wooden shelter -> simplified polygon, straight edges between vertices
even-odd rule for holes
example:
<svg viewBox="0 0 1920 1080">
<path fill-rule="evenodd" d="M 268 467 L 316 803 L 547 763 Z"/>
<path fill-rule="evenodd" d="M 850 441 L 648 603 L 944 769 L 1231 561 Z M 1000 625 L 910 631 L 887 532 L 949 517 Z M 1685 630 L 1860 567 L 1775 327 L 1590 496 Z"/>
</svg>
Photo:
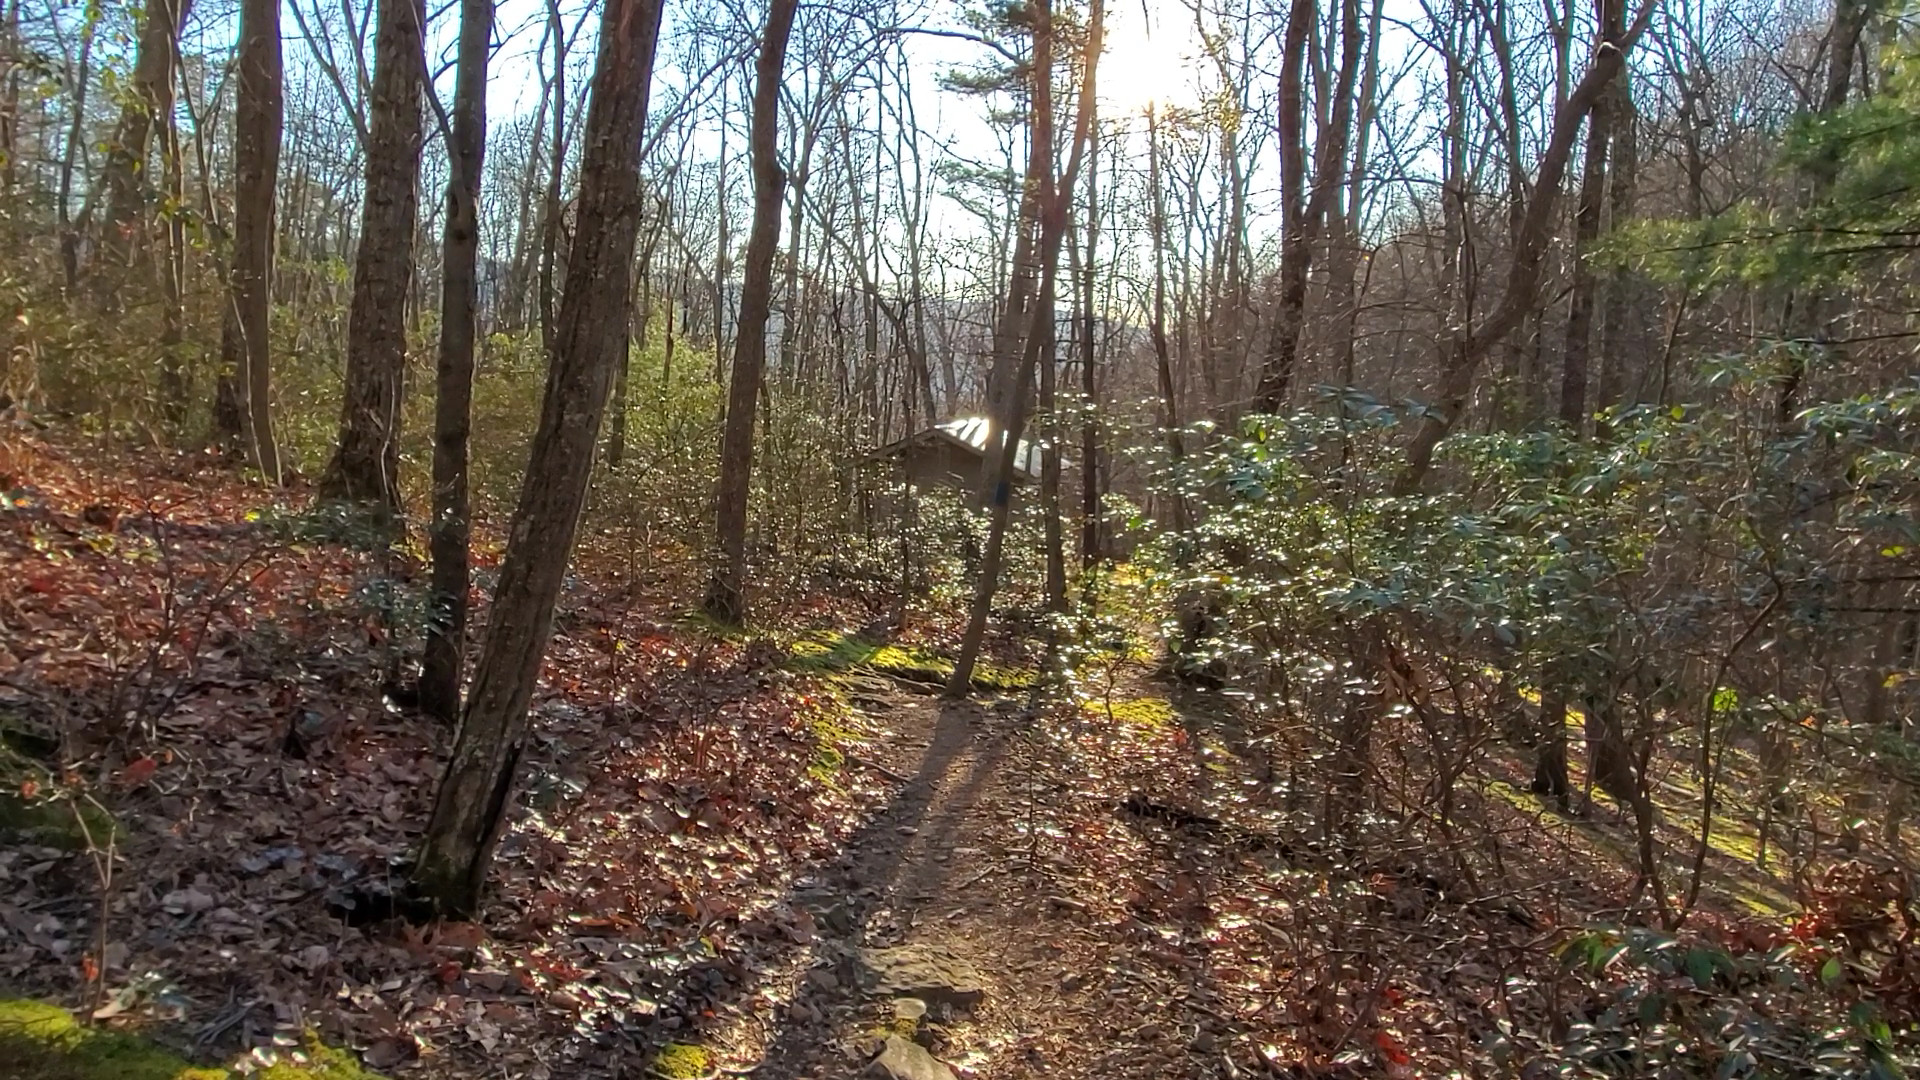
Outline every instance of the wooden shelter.
<svg viewBox="0 0 1920 1080">
<path fill-rule="evenodd" d="M 870 458 L 895 461 L 902 466 L 910 483 L 917 488 L 940 486 L 970 493 L 977 491 L 983 473 L 986 450 L 991 430 L 991 423 L 985 417 L 966 417 L 947 421 L 927 428 L 875 450 Z M 1015 488 L 1039 482 L 1042 456 L 1038 448 L 1023 439 L 1017 447 L 1011 483 Z"/>
</svg>

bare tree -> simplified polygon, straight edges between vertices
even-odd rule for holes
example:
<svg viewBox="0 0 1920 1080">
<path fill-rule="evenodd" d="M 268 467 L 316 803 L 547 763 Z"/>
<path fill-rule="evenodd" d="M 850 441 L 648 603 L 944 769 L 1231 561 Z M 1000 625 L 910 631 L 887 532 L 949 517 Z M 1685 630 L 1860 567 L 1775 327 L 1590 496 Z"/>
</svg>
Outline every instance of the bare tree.
<svg viewBox="0 0 1920 1080">
<path fill-rule="evenodd" d="M 221 341 L 221 372 L 214 411 L 216 436 L 231 450 L 239 450 L 272 483 L 279 483 L 282 469 L 271 420 L 270 315 L 276 200 L 284 98 L 279 5 L 277 0 L 241 0 L 237 92 L 234 121 L 234 203 L 228 295 Z"/>
<path fill-rule="evenodd" d="M 371 118 L 365 156 L 365 183 L 346 347 L 346 385 L 337 446 L 318 487 L 322 497 L 368 503 L 390 511 L 402 505 L 398 482 L 400 421 L 406 362 L 406 304 L 412 281 L 422 135 L 422 94 L 425 81 L 424 0 L 380 0 L 372 88 Z"/>
<path fill-rule="evenodd" d="M 749 147 L 754 177 L 754 212 L 748 241 L 722 445 L 717 520 L 719 558 L 702 605 L 707 613 L 722 622 L 739 625 L 747 615 L 744 594 L 747 505 L 752 464 L 755 415 L 766 364 L 766 340 L 786 173 L 778 158 L 779 93 L 784 59 L 798 4 L 797 0 L 771 0 L 757 60 Z"/>
<path fill-rule="evenodd" d="M 478 329 L 478 285 L 479 205 L 486 147 L 486 82 L 494 16 L 494 0 L 462 0 L 450 138 L 450 166 L 443 231 L 441 328 L 437 358 L 432 469 L 432 518 L 429 528 L 432 609 L 427 629 L 420 686 L 421 709 L 448 724 L 457 719 L 466 640 L 467 600 L 470 573 L 468 468 L 472 390 Z"/>
<path fill-rule="evenodd" d="M 447 765 L 413 878 L 415 889 L 443 913 L 472 915 L 479 908 L 490 860 L 505 820 L 525 741 L 527 708 L 536 685 L 592 469 L 592 460 L 619 356 L 626 347 L 633 258 L 643 209 L 639 155 L 645 127 L 662 10 L 661 0 L 607 0 L 583 136 L 576 240 L 570 252 L 546 391 L 484 643 L 453 755 Z"/>
</svg>

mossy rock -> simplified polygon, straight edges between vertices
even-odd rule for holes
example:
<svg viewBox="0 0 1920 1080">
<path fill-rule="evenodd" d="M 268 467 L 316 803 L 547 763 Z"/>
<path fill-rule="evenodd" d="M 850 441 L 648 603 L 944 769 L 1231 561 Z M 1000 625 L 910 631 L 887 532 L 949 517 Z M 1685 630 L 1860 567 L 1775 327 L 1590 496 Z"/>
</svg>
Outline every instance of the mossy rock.
<svg viewBox="0 0 1920 1080">
<path fill-rule="evenodd" d="M 651 1072 L 665 1080 L 701 1080 L 712 1072 L 712 1053 L 705 1048 L 694 1044 L 670 1043 L 661 1049 L 651 1066 Z"/>
<path fill-rule="evenodd" d="M 164 1047 L 131 1033 L 84 1027 L 65 1009 L 30 1000 L 0 1000 L 0 1074 L 14 1080 L 231 1080 L 235 1075 L 227 1069 L 195 1066 Z M 363 1069 L 351 1053 L 326 1046 L 311 1036 L 296 1059 L 279 1062 L 256 1074 L 262 1080 L 384 1080 L 379 1075 Z"/>
</svg>

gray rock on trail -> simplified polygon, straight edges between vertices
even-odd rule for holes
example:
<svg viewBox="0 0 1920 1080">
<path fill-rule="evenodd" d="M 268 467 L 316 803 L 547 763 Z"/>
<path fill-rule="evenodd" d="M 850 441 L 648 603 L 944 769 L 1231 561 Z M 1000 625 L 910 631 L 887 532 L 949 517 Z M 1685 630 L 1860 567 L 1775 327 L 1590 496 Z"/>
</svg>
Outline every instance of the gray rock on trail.
<svg viewBox="0 0 1920 1080">
<path fill-rule="evenodd" d="M 908 944 L 894 947 L 857 950 L 854 956 L 859 983 L 863 989 L 874 996 L 918 999 L 929 1004 L 943 1004 L 956 1009 L 973 1009 L 985 998 L 984 984 L 978 968 L 950 948 L 929 944 Z"/>
<path fill-rule="evenodd" d="M 957 1080 L 956 1074 L 925 1049 L 914 1043 L 898 1036 L 889 1036 L 880 1055 L 867 1068 L 866 1075 L 874 1080 Z"/>
</svg>

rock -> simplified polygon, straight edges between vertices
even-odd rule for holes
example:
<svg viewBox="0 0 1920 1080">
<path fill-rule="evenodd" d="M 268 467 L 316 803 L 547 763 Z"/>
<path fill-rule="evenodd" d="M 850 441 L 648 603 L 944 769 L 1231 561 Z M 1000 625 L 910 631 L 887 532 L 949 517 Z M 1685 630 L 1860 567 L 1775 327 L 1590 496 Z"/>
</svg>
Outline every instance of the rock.
<svg viewBox="0 0 1920 1080">
<path fill-rule="evenodd" d="M 898 1036 L 889 1036 L 879 1056 L 869 1065 L 865 1075 L 876 1080 L 958 1080 L 954 1072 L 925 1049 L 914 1043 Z"/>
<path fill-rule="evenodd" d="M 985 998 L 983 979 L 973 964 L 949 948 L 928 944 L 909 944 L 894 947 L 858 950 L 855 956 L 861 986 L 875 996 L 916 998 L 930 1005 L 943 1004 L 959 1009 L 972 1009 Z"/>
</svg>

